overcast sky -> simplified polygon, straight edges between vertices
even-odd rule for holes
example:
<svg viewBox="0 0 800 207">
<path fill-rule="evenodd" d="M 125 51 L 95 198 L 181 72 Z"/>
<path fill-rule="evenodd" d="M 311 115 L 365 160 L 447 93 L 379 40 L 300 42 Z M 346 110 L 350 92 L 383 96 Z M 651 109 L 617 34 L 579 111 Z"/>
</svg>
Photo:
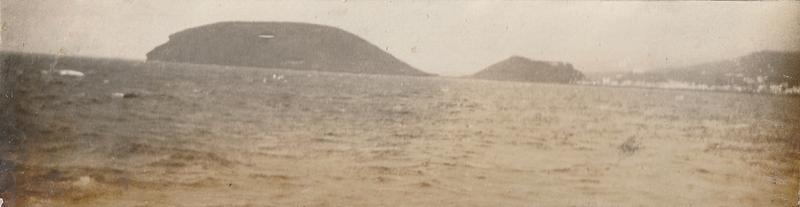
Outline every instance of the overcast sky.
<svg viewBox="0 0 800 207">
<path fill-rule="evenodd" d="M 446 75 L 460 75 L 472 73 L 512 55 L 519 55 L 534 59 L 572 62 L 581 71 L 588 72 L 649 69 L 656 67 L 676 66 L 740 56 L 759 50 L 797 50 L 800 46 L 800 2 L 540 2 L 518 1 L 326 1 L 182 0 L 2 0 L 2 48 L 45 53 L 63 52 L 69 55 L 78 55 L 143 59 L 152 48 L 167 41 L 168 35 L 188 28 L 221 21 L 287 21 L 315 23 L 335 26 L 356 34 L 421 70 Z"/>
</svg>

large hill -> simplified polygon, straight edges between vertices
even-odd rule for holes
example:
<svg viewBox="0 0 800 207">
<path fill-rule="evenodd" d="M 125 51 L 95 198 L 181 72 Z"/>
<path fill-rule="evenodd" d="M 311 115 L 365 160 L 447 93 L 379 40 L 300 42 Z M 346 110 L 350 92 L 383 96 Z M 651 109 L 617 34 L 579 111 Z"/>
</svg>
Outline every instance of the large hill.
<svg viewBox="0 0 800 207">
<path fill-rule="evenodd" d="M 624 83 L 635 85 L 649 85 L 663 83 L 676 83 L 694 88 L 729 90 L 755 92 L 794 93 L 792 88 L 800 87 L 800 52 L 760 51 L 736 58 L 682 67 L 663 68 L 651 70 L 639 73 L 622 73 L 611 76 L 605 77 L 605 83 L 611 82 L 625 85 Z"/>
<path fill-rule="evenodd" d="M 191 63 L 258 67 L 357 73 L 407 75 L 429 75 L 410 66 L 356 35 L 340 29 L 328 26 L 303 23 L 279 22 L 222 22 L 189 29 L 170 35 L 168 42 L 155 48 L 147 54 L 148 61 L 187 62 Z"/>
<path fill-rule="evenodd" d="M 572 65 L 568 63 L 558 62 L 535 61 L 524 57 L 517 56 L 513 56 L 509 58 L 492 65 L 487 68 L 472 75 L 471 78 L 495 80 L 513 81 L 536 82 L 545 82 L 568 83 L 574 82 L 583 79 L 584 75 L 580 72 L 574 69 Z"/>
</svg>

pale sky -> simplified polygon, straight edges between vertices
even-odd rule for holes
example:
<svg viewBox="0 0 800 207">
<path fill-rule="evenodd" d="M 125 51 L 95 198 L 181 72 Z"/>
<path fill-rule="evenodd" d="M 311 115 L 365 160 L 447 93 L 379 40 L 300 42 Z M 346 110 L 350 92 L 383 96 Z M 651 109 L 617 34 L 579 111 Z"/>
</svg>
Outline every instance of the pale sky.
<svg viewBox="0 0 800 207">
<path fill-rule="evenodd" d="M 299 1 L 207 0 L 0 0 L 3 27 L 2 49 L 44 53 L 63 52 L 68 55 L 111 57 L 143 60 L 148 51 L 167 41 L 169 35 L 187 28 L 223 21 L 285 21 L 315 23 L 338 27 L 358 35 L 413 66 L 425 71 L 445 75 L 459 75 L 470 74 L 512 55 L 524 56 L 533 59 L 571 62 L 579 71 L 590 72 L 643 70 L 659 67 L 677 66 L 735 57 L 761 50 L 800 50 L 800 2 L 781 1 L 775 2 L 605 2 L 497 1 Z"/>
</svg>

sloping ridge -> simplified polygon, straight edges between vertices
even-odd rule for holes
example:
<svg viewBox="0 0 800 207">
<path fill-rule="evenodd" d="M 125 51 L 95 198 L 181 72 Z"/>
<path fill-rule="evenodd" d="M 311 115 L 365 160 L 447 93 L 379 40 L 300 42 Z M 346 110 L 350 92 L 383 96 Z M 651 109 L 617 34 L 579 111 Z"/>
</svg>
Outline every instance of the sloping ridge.
<svg viewBox="0 0 800 207">
<path fill-rule="evenodd" d="M 669 80 L 716 86 L 721 85 L 758 86 L 759 85 L 785 85 L 785 87 L 791 87 L 800 86 L 800 52 L 795 51 L 791 52 L 787 51 L 758 51 L 741 57 L 705 63 L 683 67 L 661 68 L 648 71 L 641 74 L 625 74 L 625 78 L 631 80 L 635 80 L 656 82 Z"/>
<path fill-rule="evenodd" d="M 494 80 L 512 81 L 535 82 L 570 83 L 583 79 L 584 75 L 579 71 L 575 70 L 570 63 L 558 62 L 535 61 L 524 57 L 517 56 L 513 56 L 509 58 L 494 64 L 470 76 L 471 78 Z"/>
<path fill-rule="evenodd" d="M 334 27 L 305 23 L 283 22 L 221 22 L 213 24 L 192 28 L 170 35 L 168 42 L 155 48 L 147 54 L 147 61 L 186 62 L 190 63 L 258 67 L 337 72 L 423 76 L 428 74 L 410 66 L 363 39 L 351 33 Z"/>
</svg>

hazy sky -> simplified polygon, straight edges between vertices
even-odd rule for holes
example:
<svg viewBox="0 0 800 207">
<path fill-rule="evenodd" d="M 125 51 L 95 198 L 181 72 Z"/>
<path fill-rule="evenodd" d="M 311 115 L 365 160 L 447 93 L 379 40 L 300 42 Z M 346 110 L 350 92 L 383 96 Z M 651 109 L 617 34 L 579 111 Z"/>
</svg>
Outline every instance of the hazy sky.
<svg viewBox="0 0 800 207">
<path fill-rule="evenodd" d="M 221 21 L 290 21 L 315 23 L 335 26 L 356 34 L 421 70 L 446 75 L 469 74 L 512 55 L 520 55 L 534 59 L 572 62 L 580 71 L 588 72 L 643 69 L 689 64 L 738 56 L 760 50 L 798 50 L 800 46 L 800 2 L 548 2 L 510 1 L 273 1 L 236 0 L 0 0 L 3 27 L 2 40 L 3 48 L 8 49 L 47 53 L 63 52 L 69 55 L 79 55 L 144 59 L 147 52 L 167 40 L 169 34 L 188 28 Z"/>
</svg>

